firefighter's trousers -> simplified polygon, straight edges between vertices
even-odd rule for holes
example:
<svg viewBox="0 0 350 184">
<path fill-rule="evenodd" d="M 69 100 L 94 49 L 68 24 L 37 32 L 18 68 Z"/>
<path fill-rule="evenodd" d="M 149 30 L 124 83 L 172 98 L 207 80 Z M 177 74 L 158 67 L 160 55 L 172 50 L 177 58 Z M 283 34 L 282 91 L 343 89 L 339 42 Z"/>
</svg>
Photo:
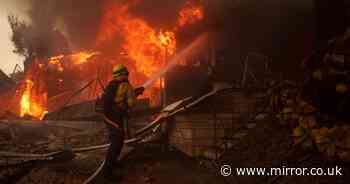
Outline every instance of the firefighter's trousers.
<svg viewBox="0 0 350 184">
<path fill-rule="evenodd" d="M 109 133 L 109 137 L 110 145 L 107 153 L 104 167 L 103 171 L 105 175 L 110 176 L 112 175 L 112 170 L 113 172 L 114 167 L 113 167 L 117 161 L 118 157 L 119 158 L 121 151 L 123 147 L 124 141 L 124 132 L 123 128 L 116 128 L 106 123 Z"/>
</svg>

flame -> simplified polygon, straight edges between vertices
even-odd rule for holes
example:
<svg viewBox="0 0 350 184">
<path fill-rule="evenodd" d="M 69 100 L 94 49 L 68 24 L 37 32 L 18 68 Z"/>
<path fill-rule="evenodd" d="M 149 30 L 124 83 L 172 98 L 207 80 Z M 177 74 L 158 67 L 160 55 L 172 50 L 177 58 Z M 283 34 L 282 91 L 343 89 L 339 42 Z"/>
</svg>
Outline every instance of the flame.
<svg viewBox="0 0 350 184">
<path fill-rule="evenodd" d="M 30 80 L 26 80 L 25 85 L 25 89 L 24 91 L 20 102 L 21 106 L 20 116 L 22 116 L 22 118 L 25 114 L 30 113 L 30 103 L 31 89 L 33 85 L 33 82 Z"/>
<path fill-rule="evenodd" d="M 92 57 L 100 54 L 99 52 L 91 51 L 83 51 L 75 53 L 68 55 L 60 55 L 52 57 L 48 59 L 48 63 L 55 67 L 58 71 L 63 72 L 64 70 L 63 63 L 63 59 L 68 59 L 72 64 L 76 65 L 80 65 L 86 63 Z"/>
<path fill-rule="evenodd" d="M 63 64 L 62 66 L 61 59 L 65 58 L 64 57 L 64 55 L 59 55 L 57 56 L 56 56 L 49 58 L 48 63 L 56 67 L 58 71 L 62 72 L 63 70 L 64 72 Z"/>
<path fill-rule="evenodd" d="M 106 37 L 110 36 L 113 31 L 110 30 L 117 26 L 124 39 L 125 43 L 121 46 L 126 52 L 128 57 L 135 62 L 136 70 L 138 73 L 143 74 L 147 77 L 149 77 L 153 74 L 159 70 L 164 62 L 166 54 L 171 55 L 175 53 L 176 45 L 175 33 L 170 31 L 157 31 L 149 25 L 142 19 L 134 17 L 128 13 L 128 6 L 112 6 L 106 14 L 105 21 L 106 26 L 102 27 L 102 31 L 100 40 L 111 39 Z M 113 30 L 116 34 L 117 29 Z"/>
<path fill-rule="evenodd" d="M 179 13 L 178 24 L 179 27 L 182 27 L 186 25 L 192 24 L 203 19 L 204 17 L 204 7 L 201 5 L 196 5 L 192 3 L 189 1 L 187 1 L 184 6 L 180 11 Z"/>
<path fill-rule="evenodd" d="M 125 37 L 127 42 L 122 46 L 128 54 L 129 58 L 135 62 L 136 71 L 143 74 L 147 77 L 151 77 L 155 73 L 165 64 L 167 58 L 175 53 L 176 43 L 175 34 L 171 32 L 161 32 L 157 33 L 143 22 L 138 20 L 138 24 L 144 29 L 142 29 L 131 31 L 135 28 L 127 27 L 126 31 L 127 35 Z"/>
<path fill-rule="evenodd" d="M 45 60 L 45 62 L 35 62 L 30 68 L 23 86 L 19 91 L 20 97 L 20 116 L 29 115 L 41 120 L 47 111 L 47 101 L 48 95 L 46 83 L 50 83 L 48 77 L 49 73 L 42 74 L 47 71 L 45 67 L 53 67 L 63 74 L 74 71 L 77 76 L 85 79 L 92 76 L 92 71 L 96 72 L 96 67 L 101 64 L 107 68 L 116 63 L 122 63 L 126 65 L 130 71 L 130 81 L 136 86 L 142 84 L 165 66 L 170 57 L 176 54 L 177 41 L 176 34 L 179 28 L 196 22 L 203 19 L 204 15 L 202 6 L 187 2 L 178 14 L 178 20 L 168 27 L 173 29 L 154 28 L 143 19 L 132 15 L 129 11 L 129 6 L 133 3 L 125 4 L 121 4 L 115 1 L 111 1 L 104 11 L 102 17 L 100 26 L 96 41 L 96 46 L 94 51 L 84 51 L 76 52 L 71 54 L 54 56 Z M 159 101 L 159 93 L 161 86 L 166 85 L 159 80 L 149 89 L 142 96 L 150 98 L 152 104 L 157 104 Z M 117 40 L 121 40 L 120 48 L 106 48 L 109 50 L 113 49 L 115 54 L 108 55 L 104 53 L 98 62 L 89 62 L 97 55 L 103 54 L 95 51 L 104 51 L 106 45 L 113 45 Z M 59 75 L 55 79 L 60 85 L 64 85 L 65 81 Z M 115 63 L 113 58 L 120 58 Z M 101 67 L 98 72 L 106 70 Z M 75 66 L 85 66 L 83 67 L 73 67 Z M 111 76 L 109 69 L 108 75 Z M 109 80 L 106 76 L 105 81 Z M 137 4 L 137 1 L 132 2 Z"/>
<path fill-rule="evenodd" d="M 175 54 L 177 43 L 175 33 L 179 27 L 191 24 L 203 19 L 204 15 L 204 7 L 201 5 L 196 5 L 190 1 L 187 1 L 179 13 L 179 17 L 174 29 L 172 30 L 163 31 L 162 29 L 158 30 L 152 27 L 144 20 L 134 16 L 129 13 L 129 5 L 127 4 L 122 5 L 115 3 L 108 6 L 104 14 L 99 34 L 97 40 L 97 45 L 102 45 L 107 41 L 115 40 L 117 33 L 124 38 L 124 43 L 122 47 L 125 51 L 130 59 L 135 62 L 136 70 L 139 73 L 149 77 L 153 74 L 161 69 L 166 63 L 167 57 L 170 57 Z"/>
<path fill-rule="evenodd" d="M 175 54 L 176 48 L 176 41 L 175 32 L 170 30 L 164 31 L 160 29 L 158 30 L 150 26 L 145 20 L 131 15 L 128 10 L 128 5 L 123 5 L 113 4 L 115 5 L 109 6 L 104 16 L 99 35 L 97 41 L 98 45 L 109 40 L 113 40 L 117 36 L 117 32 L 124 38 L 124 42 L 122 45 L 123 52 L 133 63 L 127 63 L 128 67 L 132 67 L 135 72 L 131 76 L 131 82 L 135 83 L 139 85 L 156 73 L 165 65 L 168 58 Z M 152 87 L 159 88 L 159 82 Z M 148 97 L 152 96 L 147 91 Z"/>
<path fill-rule="evenodd" d="M 47 97 L 47 93 L 44 93 L 37 96 L 34 95 L 33 91 L 34 83 L 32 80 L 28 79 L 25 82 L 24 86 L 24 90 L 20 101 L 20 116 L 23 117 L 26 115 L 28 115 L 38 119 L 42 119 L 47 112 L 45 107 L 44 106 L 43 102 L 46 102 Z"/>
<path fill-rule="evenodd" d="M 122 47 L 122 51 L 117 51 L 114 53 L 123 53 L 122 56 L 129 58 L 130 61 L 123 63 L 125 64 L 134 71 L 130 77 L 131 77 L 130 81 L 135 85 L 140 85 L 153 75 L 158 72 L 167 64 L 167 60 L 175 54 L 177 45 L 176 32 L 179 28 L 196 22 L 203 19 L 204 15 L 204 7 L 201 5 L 197 5 L 188 0 L 178 14 L 178 20 L 173 25 L 171 30 L 159 29 L 152 27 L 143 18 L 136 17 L 129 12 L 129 7 L 132 3 L 128 4 L 112 3 L 107 6 L 103 16 L 98 36 L 96 42 L 97 47 L 105 45 L 116 40 L 120 37 L 123 39 Z M 159 79 L 153 86 L 153 90 L 149 90 L 145 92 L 145 95 L 151 99 L 151 103 L 154 104 L 155 91 L 159 91 L 161 85 Z M 132 2 L 137 4 L 137 1 Z"/>
<path fill-rule="evenodd" d="M 176 45 L 176 40 L 175 33 L 170 31 L 164 31 L 166 32 L 160 31 L 158 35 L 159 42 L 160 42 L 162 46 L 166 49 L 167 54 L 173 55 L 174 53 L 175 55 Z"/>
<path fill-rule="evenodd" d="M 86 52 L 82 51 L 84 52 L 79 52 L 75 54 L 70 55 L 71 59 L 74 64 L 79 65 L 87 62 L 90 58 L 99 54 L 99 52 Z"/>
</svg>

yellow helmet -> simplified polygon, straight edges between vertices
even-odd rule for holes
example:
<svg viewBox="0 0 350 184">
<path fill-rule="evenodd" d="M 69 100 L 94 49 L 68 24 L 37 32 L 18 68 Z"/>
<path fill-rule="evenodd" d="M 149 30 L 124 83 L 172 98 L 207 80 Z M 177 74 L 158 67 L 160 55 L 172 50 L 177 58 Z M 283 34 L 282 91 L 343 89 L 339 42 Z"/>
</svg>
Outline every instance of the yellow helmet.
<svg viewBox="0 0 350 184">
<path fill-rule="evenodd" d="M 128 70 L 124 65 L 120 64 L 119 64 L 113 67 L 113 75 L 112 73 L 113 78 L 121 76 L 128 76 L 129 74 Z"/>
</svg>

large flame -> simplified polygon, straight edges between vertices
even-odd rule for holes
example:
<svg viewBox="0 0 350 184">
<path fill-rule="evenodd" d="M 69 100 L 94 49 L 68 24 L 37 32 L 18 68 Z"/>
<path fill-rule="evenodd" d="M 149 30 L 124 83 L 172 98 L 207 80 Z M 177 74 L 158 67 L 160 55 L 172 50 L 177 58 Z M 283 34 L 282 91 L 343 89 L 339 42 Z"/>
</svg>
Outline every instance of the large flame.
<svg viewBox="0 0 350 184">
<path fill-rule="evenodd" d="M 156 30 L 149 25 L 142 19 L 132 16 L 128 11 L 128 5 L 121 6 L 117 4 L 109 6 L 106 12 L 101 26 L 101 30 L 97 40 L 99 44 L 106 41 L 114 40 L 117 33 L 121 35 L 124 39 L 122 47 L 125 51 L 127 55 L 134 63 L 135 68 L 138 73 L 149 77 L 160 69 L 165 62 L 166 58 L 174 54 L 176 47 L 176 42 L 175 33 L 171 31 Z"/>
<path fill-rule="evenodd" d="M 105 83 L 111 76 L 110 65 L 118 63 L 124 63 L 130 71 L 130 81 L 135 85 L 141 85 L 153 75 L 157 73 L 166 65 L 169 58 L 176 54 L 177 41 L 176 36 L 176 32 L 182 27 L 196 22 L 202 19 L 204 15 L 202 6 L 195 5 L 189 2 L 185 3 L 183 7 L 178 14 L 178 20 L 171 25 L 169 25 L 167 29 L 151 27 L 144 19 L 135 16 L 129 12 L 129 8 L 130 4 L 123 4 L 113 1 L 105 9 L 102 16 L 100 28 L 96 41 L 96 45 L 92 51 L 84 51 L 76 52 L 71 54 L 54 56 L 38 63 L 34 62 L 33 66 L 30 66 L 27 76 L 21 91 L 20 108 L 20 116 L 29 115 L 38 119 L 41 119 L 47 111 L 47 106 L 48 90 L 46 84 L 50 84 L 53 81 L 57 81 L 61 84 L 66 82 L 59 77 L 67 76 L 65 72 L 70 72 L 84 80 L 88 80 L 100 75 L 96 72 L 104 72 L 108 74 L 104 79 Z M 157 104 L 160 98 L 159 93 L 161 86 L 161 80 L 158 80 L 151 89 L 146 90 L 144 97 L 150 98 L 152 104 Z M 120 48 L 109 47 L 113 42 L 121 42 Z M 50 71 L 53 67 L 62 76 L 54 78 L 57 73 L 45 72 Z M 107 46 L 108 53 L 103 53 Z M 41 72 L 46 75 L 37 75 Z M 101 57 L 93 58 L 98 55 Z M 127 58 L 126 60 L 119 58 Z M 137 4 L 137 1 L 132 2 Z"/>
<path fill-rule="evenodd" d="M 46 107 L 47 97 L 47 93 L 36 94 L 35 91 L 34 85 L 35 87 L 35 85 L 33 81 L 29 79 L 28 78 L 25 82 L 22 96 L 20 102 L 20 116 L 23 117 L 26 115 L 39 119 L 42 119 L 43 117 L 46 113 L 47 112 Z"/>
<path fill-rule="evenodd" d="M 60 55 L 52 57 L 42 61 L 36 60 L 33 61 L 26 75 L 26 79 L 21 87 L 20 110 L 19 114 L 22 118 L 27 115 L 37 119 L 42 119 L 47 112 L 47 97 L 48 99 L 47 85 L 51 85 L 48 83 L 53 83 L 53 81 L 49 81 L 46 77 L 46 70 L 45 66 L 49 66 L 52 67 L 61 73 L 65 71 L 65 67 L 72 66 L 79 66 L 87 62 L 91 58 L 100 53 L 96 52 L 90 52 L 85 51 L 67 55 Z M 57 79 L 60 83 L 64 82 L 63 79 Z M 65 61 L 71 64 L 67 66 L 65 65 Z M 44 64 L 47 63 L 47 65 Z"/>
<path fill-rule="evenodd" d="M 130 79 L 135 85 L 140 85 L 157 72 L 165 65 L 168 58 L 175 54 L 176 48 L 176 41 L 175 32 L 171 30 L 156 29 L 152 27 L 144 20 L 130 14 L 128 10 L 128 5 L 121 5 L 116 3 L 116 4 L 109 5 L 104 15 L 97 41 L 97 45 L 103 45 L 103 43 L 108 42 L 115 39 L 116 36 L 121 36 L 124 41 L 122 48 L 125 53 L 125 56 L 128 57 L 131 62 L 125 63 L 133 72 Z M 157 81 L 153 87 L 153 91 L 147 91 L 146 91 L 144 96 L 150 98 L 152 104 L 156 104 L 158 101 L 154 91 L 159 91 L 160 85 L 160 80 Z"/>
<path fill-rule="evenodd" d="M 129 11 L 129 5 L 115 3 L 108 5 L 103 17 L 99 34 L 97 40 L 97 45 L 104 45 L 104 43 L 109 42 L 119 36 L 123 38 L 124 42 L 122 45 L 123 52 L 132 62 L 125 63 L 135 71 L 131 77 L 131 81 L 136 85 L 140 85 L 153 75 L 158 72 L 167 64 L 167 60 L 175 54 L 177 45 L 176 36 L 176 32 L 179 28 L 196 22 L 202 19 L 204 15 L 202 6 L 197 6 L 190 2 L 187 2 L 178 14 L 178 21 L 173 24 L 173 30 L 168 30 L 151 27 L 145 20 L 134 16 Z M 146 91 L 145 96 L 150 97 L 153 104 L 157 102 L 154 92 Z M 160 79 L 153 86 L 154 90 L 159 91 L 160 86 Z"/>
<path fill-rule="evenodd" d="M 160 70 L 164 65 L 168 58 L 175 54 L 177 42 L 176 41 L 176 32 L 178 28 L 197 22 L 203 19 L 204 15 L 204 7 L 201 5 L 197 5 L 191 1 L 187 1 L 178 14 L 178 20 L 175 24 L 173 29 L 164 31 L 164 30 L 151 27 L 146 21 L 140 18 L 132 16 L 128 11 L 129 7 L 128 5 L 121 5 L 116 3 L 108 6 L 104 15 L 97 41 L 97 45 L 103 45 L 104 42 L 114 40 L 117 34 L 124 38 L 123 48 L 126 52 L 128 57 L 135 62 L 133 66 L 136 66 L 136 71 L 148 77 Z"/>
</svg>

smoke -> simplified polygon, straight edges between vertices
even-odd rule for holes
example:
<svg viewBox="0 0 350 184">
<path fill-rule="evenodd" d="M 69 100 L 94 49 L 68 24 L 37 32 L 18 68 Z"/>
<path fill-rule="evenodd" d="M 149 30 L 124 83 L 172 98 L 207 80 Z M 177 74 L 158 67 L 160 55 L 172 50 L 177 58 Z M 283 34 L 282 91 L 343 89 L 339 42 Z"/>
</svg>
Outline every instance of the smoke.
<svg viewBox="0 0 350 184">
<path fill-rule="evenodd" d="M 45 57 L 68 52 L 71 50 L 86 50 L 95 48 L 95 41 L 98 34 L 102 18 L 106 7 L 112 3 L 131 4 L 129 8 L 130 13 L 137 17 L 142 18 L 153 27 L 160 27 L 165 28 L 171 22 L 175 22 L 177 17 L 177 13 L 186 0 L 134 0 L 132 4 L 129 1 L 121 0 L 48 0 L 44 1 L 40 0 L 16 0 L 14 1 L 6 0 L 10 3 L 22 9 L 28 9 L 24 12 L 30 21 L 22 22 L 20 17 L 17 21 L 22 26 L 12 26 L 17 23 L 15 19 L 9 20 L 13 30 L 13 36 L 12 40 L 17 48 L 17 53 L 27 57 L 33 55 L 40 57 Z"/>
<path fill-rule="evenodd" d="M 29 6 L 29 1 L 27 0 L 2 0 L 1 3 L 1 11 L 5 13 L 14 12 L 18 13 L 22 15 L 24 12 L 28 10 Z"/>
<path fill-rule="evenodd" d="M 109 0 L 73 0 L 75 1 L 67 0 L 49 0 L 45 1 L 37 0 L 30 0 L 30 9 L 29 15 L 32 21 L 33 26 L 45 32 L 48 32 L 56 29 L 63 33 L 68 39 L 70 44 L 74 47 L 78 49 L 84 49 L 92 46 L 94 39 L 98 31 L 99 25 L 103 11 L 103 7 Z"/>
<path fill-rule="evenodd" d="M 182 7 L 186 1 L 187 0 L 151 0 L 153 1 L 147 0 L 141 0 L 136 5 L 132 7 L 130 7 L 130 12 L 134 15 L 142 18 L 146 21 L 153 27 L 158 27 L 167 28 L 168 25 L 169 27 L 169 22 L 175 22 L 177 18 L 178 14 L 177 14 Z"/>
<path fill-rule="evenodd" d="M 104 4 L 110 0 L 49 0 L 45 1 L 37 0 L 22 0 L 10 1 L 6 1 L 6 3 L 16 7 L 16 9 L 21 10 L 21 13 L 11 14 L 9 16 L 9 23 L 12 29 L 12 40 L 16 48 L 15 52 L 26 57 L 28 59 L 34 56 L 39 58 L 52 56 L 58 54 L 70 52 L 72 50 L 81 50 L 93 47 L 94 40 L 98 31 L 101 18 L 103 11 Z M 28 18 L 23 21 L 23 14 Z"/>
</svg>

